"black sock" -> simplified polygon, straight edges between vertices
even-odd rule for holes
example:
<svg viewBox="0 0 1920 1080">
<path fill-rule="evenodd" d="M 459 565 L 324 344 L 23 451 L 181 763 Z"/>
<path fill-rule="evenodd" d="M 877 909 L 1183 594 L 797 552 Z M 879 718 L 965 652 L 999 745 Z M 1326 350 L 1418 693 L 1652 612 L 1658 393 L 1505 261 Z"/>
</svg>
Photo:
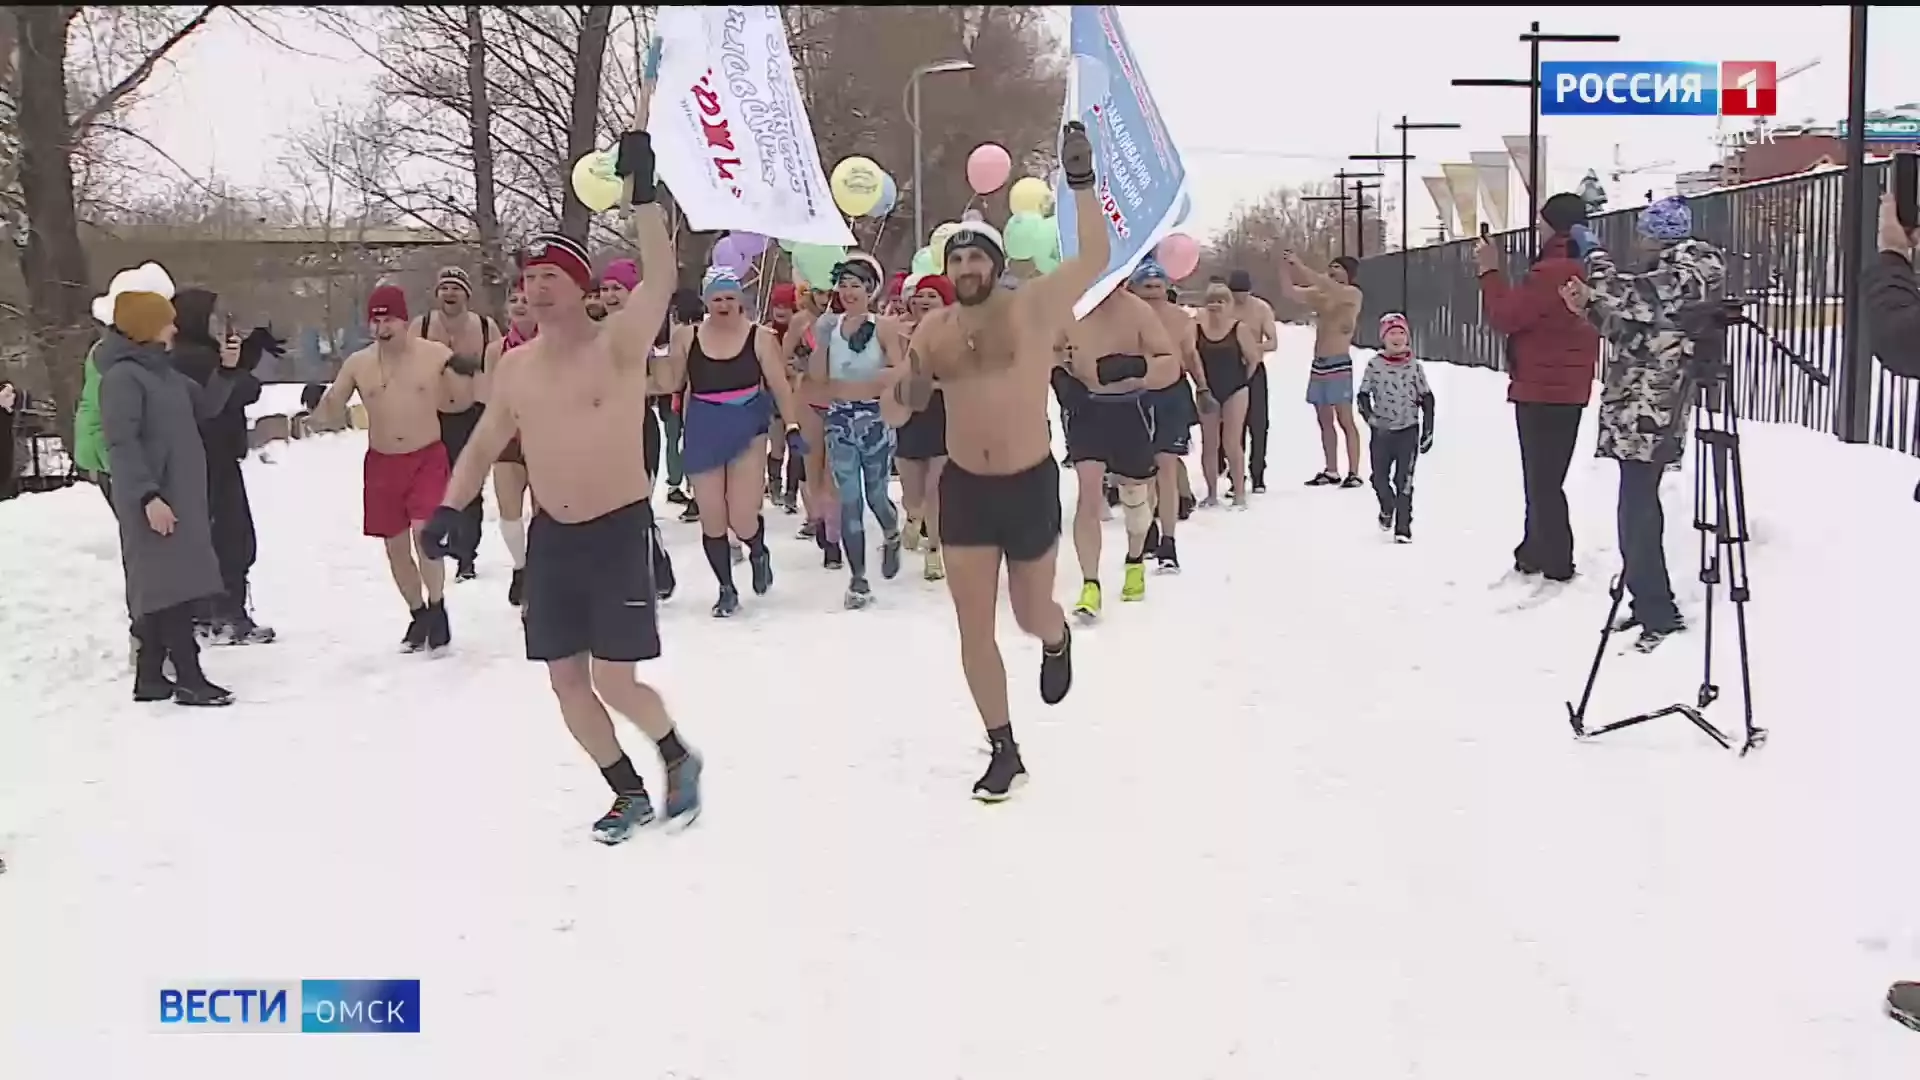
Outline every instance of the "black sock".
<svg viewBox="0 0 1920 1080">
<path fill-rule="evenodd" d="M 749 550 L 750 554 L 757 557 L 765 554 L 766 550 L 764 516 L 756 516 L 756 531 L 752 536 L 743 538 L 742 541 Z"/>
<path fill-rule="evenodd" d="M 987 735 L 990 743 L 995 750 L 1007 749 L 1008 750 L 1017 749 L 1017 744 L 1014 738 L 1011 722 L 1000 727 L 987 729 Z"/>
<path fill-rule="evenodd" d="M 784 467 L 784 457 L 776 457 L 770 453 L 766 460 L 766 471 L 769 487 L 777 489 L 782 483 Z"/>
<path fill-rule="evenodd" d="M 676 728 L 655 742 L 663 763 L 670 767 L 680 762 L 688 756 L 688 752 L 679 740 Z"/>
<path fill-rule="evenodd" d="M 1134 555 L 1130 554 L 1125 557 L 1124 562 L 1129 565 L 1139 564 L 1143 563 L 1147 553 L 1144 549 L 1140 555 Z"/>
<path fill-rule="evenodd" d="M 645 790 L 644 783 L 634 767 L 629 757 L 623 753 L 616 762 L 600 770 L 611 790 L 617 795 L 629 795 L 644 794 Z"/>
<path fill-rule="evenodd" d="M 723 590 L 730 591 L 734 590 L 731 547 L 727 536 L 714 537 L 702 536 L 702 547 L 714 575 Z"/>
</svg>

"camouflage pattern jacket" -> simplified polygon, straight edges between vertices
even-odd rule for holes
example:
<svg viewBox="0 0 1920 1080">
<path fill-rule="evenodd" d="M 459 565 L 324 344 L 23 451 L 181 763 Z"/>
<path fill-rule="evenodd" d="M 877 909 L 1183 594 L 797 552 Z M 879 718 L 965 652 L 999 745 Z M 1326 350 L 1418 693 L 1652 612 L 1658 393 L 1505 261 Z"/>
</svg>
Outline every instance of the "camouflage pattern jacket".
<svg viewBox="0 0 1920 1080">
<path fill-rule="evenodd" d="M 1588 318 L 1613 345 L 1613 353 L 1605 367 L 1598 418 L 1596 456 L 1626 461 L 1668 464 L 1679 459 L 1682 451 L 1691 386 L 1688 368 L 1695 344 L 1679 320 L 1685 306 L 1720 299 L 1725 275 L 1724 258 L 1713 246 L 1694 238 L 1664 244 L 1649 270 L 1638 275 L 1620 272 L 1607 250 L 1596 248 L 1584 257 L 1589 288 Z"/>
</svg>

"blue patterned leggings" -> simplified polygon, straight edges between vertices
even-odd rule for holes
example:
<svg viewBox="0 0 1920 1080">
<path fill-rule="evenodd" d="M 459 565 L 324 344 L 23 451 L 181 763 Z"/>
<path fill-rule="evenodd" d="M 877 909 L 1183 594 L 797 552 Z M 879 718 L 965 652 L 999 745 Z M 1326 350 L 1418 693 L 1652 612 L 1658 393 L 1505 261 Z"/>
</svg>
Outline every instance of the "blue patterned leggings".
<svg viewBox="0 0 1920 1080">
<path fill-rule="evenodd" d="M 895 431 L 881 419 L 877 402 L 834 402 L 826 412 L 825 427 L 827 458 L 839 494 L 841 538 L 849 571 L 854 578 L 865 578 L 864 520 L 866 511 L 870 509 L 886 537 L 893 538 L 899 534 L 899 513 L 889 494 L 889 483 L 895 448 Z"/>
</svg>

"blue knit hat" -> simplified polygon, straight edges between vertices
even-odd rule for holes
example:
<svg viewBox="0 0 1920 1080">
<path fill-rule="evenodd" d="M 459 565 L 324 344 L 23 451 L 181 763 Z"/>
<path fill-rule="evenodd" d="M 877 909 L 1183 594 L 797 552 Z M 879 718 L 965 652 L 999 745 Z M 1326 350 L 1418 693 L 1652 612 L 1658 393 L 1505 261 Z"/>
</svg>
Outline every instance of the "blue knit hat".
<svg viewBox="0 0 1920 1080">
<path fill-rule="evenodd" d="M 1644 236 L 1658 241 L 1669 242 L 1689 238 L 1692 233 L 1691 214 L 1684 197 L 1676 195 L 1656 201 L 1643 210 L 1638 220 L 1638 230 Z"/>
</svg>

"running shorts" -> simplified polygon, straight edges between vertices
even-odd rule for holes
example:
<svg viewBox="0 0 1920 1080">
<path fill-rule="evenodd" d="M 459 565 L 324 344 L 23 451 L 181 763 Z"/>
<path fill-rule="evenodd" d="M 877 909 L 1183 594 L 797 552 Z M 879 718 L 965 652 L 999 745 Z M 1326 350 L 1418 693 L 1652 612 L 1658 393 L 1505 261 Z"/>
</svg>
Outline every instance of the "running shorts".
<svg viewBox="0 0 1920 1080">
<path fill-rule="evenodd" d="M 414 524 L 426 522 L 444 499 L 451 468 L 446 446 L 437 441 L 416 450 L 399 454 L 388 454 L 370 449 L 366 452 L 363 465 L 363 530 L 366 536 L 388 539 L 406 534 Z"/>
<path fill-rule="evenodd" d="M 654 521 L 650 503 L 642 500 L 583 523 L 561 523 L 542 511 L 536 514 L 529 528 L 524 596 L 526 653 L 529 660 L 551 662 L 587 654 L 598 660 L 625 663 L 657 658 L 661 651 L 657 622 L 657 599 L 653 567 Z"/>
<path fill-rule="evenodd" d="M 1108 399 L 1094 393 L 1074 409 L 1066 434 L 1067 460 L 1070 465 L 1085 461 L 1103 463 L 1111 474 L 1127 479 L 1141 481 L 1152 479 L 1157 473 L 1154 421 L 1148 397 L 1130 395 Z"/>
<path fill-rule="evenodd" d="M 968 472 L 949 459 L 939 481 L 940 518 L 939 529 L 941 544 L 947 548 L 980 547 L 998 549 L 1009 562 L 1028 562 L 1048 556 L 1058 542 L 1062 524 L 1059 467 L 1050 455 L 1026 471 L 1005 475 L 985 475 Z"/>
</svg>

